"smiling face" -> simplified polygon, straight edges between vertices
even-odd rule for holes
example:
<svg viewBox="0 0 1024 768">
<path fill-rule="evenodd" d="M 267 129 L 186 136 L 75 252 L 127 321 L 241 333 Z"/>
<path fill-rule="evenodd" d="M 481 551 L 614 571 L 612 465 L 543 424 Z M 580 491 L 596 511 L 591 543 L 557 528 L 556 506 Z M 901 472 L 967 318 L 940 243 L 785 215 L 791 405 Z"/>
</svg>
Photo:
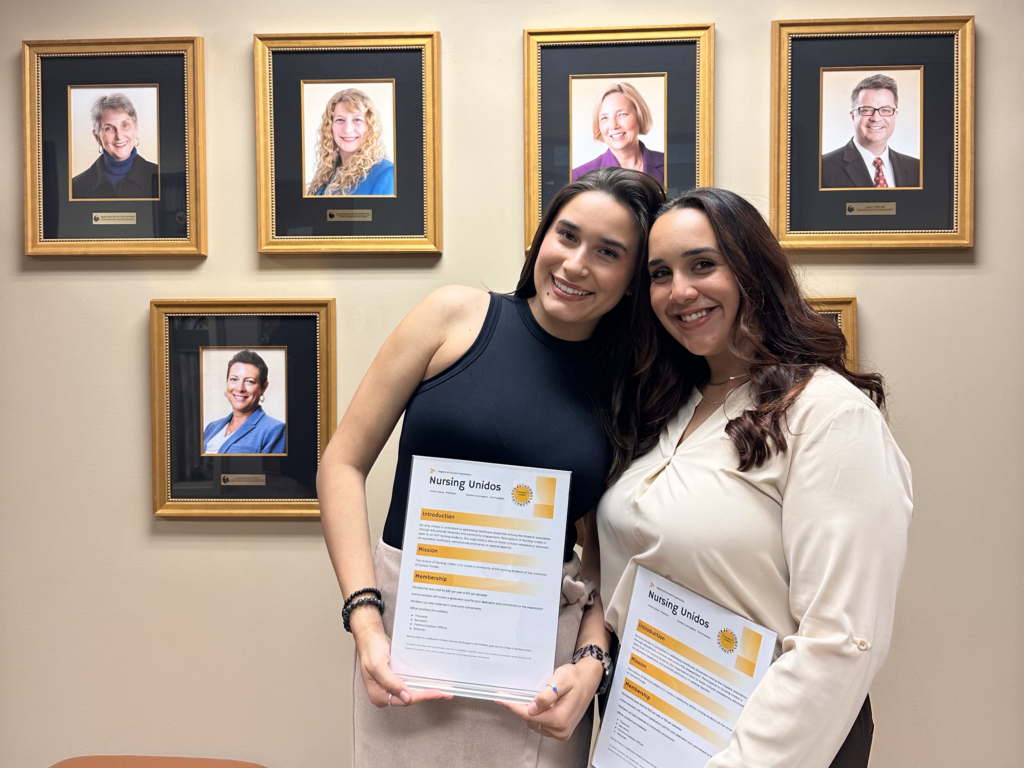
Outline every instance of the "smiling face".
<svg viewBox="0 0 1024 768">
<path fill-rule="evenodd" d="M 340 102 L 333 108 L 332 132 L 335 144 L 339 150 L 344 163 L 361 148 L 366 137 L 367 125 L 365 112 L 350 111 L 345 104 Z"/>
<path fill-rule="evenodd" d="M 650 295 L 654 313 L 669 333 L 690 352 L 706 358 L 714 373 L 716 369 L 728 370 L 735 367 L 736 359 L 730 351 L 732 332 L 740 308 L 740 291 L 732 270 L 725 260 L 713 229 L 706 215 L 696 208 L 674 209 L 663 215 L 655 222 L 650 235 L 648 268 L 651 279 Z"/>
<path fill-rule="evenodd" d="M 885 89 L 866 89 L 859 92 L 850 114 L 853 121 L 856 139 L 861 146 L 878 155 L 887 148 L 887 143 L 895 128 L 897 113 L 886 117 L 876 110 L 871 116 L 860 115 L 858 111 L 860 107 L 896 109 L 896 98 L 892 91 Z"/>
<path fill-rule="evenodd" d="M 613 92 L 604 98 L 598 117 L 598 125 L 603 142 L 614 150 L 621 150 L 638 144 L 640 133 L 640 125 L 634 105 L 623 93 Z"/>
<path fill-rule="evenodd" d="M 528 300 L 532 311 L 540 326 L 556 337 L 567 340 L 582 340 L 590 337 L 602 316 L 614 308 L 623 297 L 633 277 L 638 255 L 639 231 L 634 215 L 630 209 L 603 192 L 587 191 L 576 195 L 561 208 L 541 242 L 534 267 L 534 282 L 537 293 Z"/>
<path fill-rule="evenodd" d="M 137 144 L 137 137 L 138 131 L 136 121 L 126 112 L 122 110 L 105 110 L 102 115 L 99 132 L 94 131 L 94 136 L 104 151 L 115 160 L 126 160 Z"/>
<path fill-rule="evenodd" d="M 264 393 L 269 383 L 260 384 L 259 369 L 253 365 L 239 362 L 231 365 L 227 377 L 226 396 L 235 415 L 247 415 L 256 409 L 259 405 L 260 398 Z"/>
</svg>

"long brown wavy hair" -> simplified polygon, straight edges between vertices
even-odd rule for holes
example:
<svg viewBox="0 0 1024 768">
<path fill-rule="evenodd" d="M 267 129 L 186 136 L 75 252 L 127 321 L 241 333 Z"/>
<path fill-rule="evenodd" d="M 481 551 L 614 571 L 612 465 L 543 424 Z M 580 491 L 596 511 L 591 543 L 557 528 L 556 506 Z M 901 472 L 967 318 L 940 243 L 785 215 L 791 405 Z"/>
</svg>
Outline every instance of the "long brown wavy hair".
<svg viewBox="0 0 1024 768">
<path fill-rule="evenodd" d="M 839 327 L 814 311 L 800 292 L 790 261 L 760 213 L 749 202 L 733 192 L 713 187 L 690 190 L 661 207 L 655 219 L 671 211 L 690 208 L 705 214 L 718 240 L 719 248 L 739 287 L 740 303 L 732 331 L 731 352 L 748 367 L 753 408 L 730 420 L 725 430 L 738 451 L 740 471 L 762 466 L 773 453 L 785 452 L 788 444 L 785 416 L 819 366 L 832 369 L 865 393 L 880 409 L 885 410 L 884 382 L 880 374 L 852 372 L 845 364 L 846 341 Z M 657 444 L 659 433 L 692 394 L 693 388 L 708 381 L 709 371 L 705 358 L 689 353 L 648 311 L 639 317 L 634 374 L 629 384 L 636 405 L 617 421 L 618 436 L 612 478 L 620 475 L 631 459 L 648 452 Z"/>
<path fill-rule="evenodd" d="M 366 179 L 371 169 L 387 155 L 383 139 L 383 131 L 379 114 L 370 96 L 358 89 L 351 88 L 340 91 L 332 96 L 328 103 L 318 130 L 316 147 L 317 165 L 313 178 L 307 188 L 307 194 L 316 195 L 324 187 L 323 194 L 347 195 L 362 181 Z M 341 161 L 340 152 L 334 140 L 332 128 L 335 106 L 341 102 L 349 112 L 364 113 L 367 128 L 363 143 L 344 168 L 336 174 Z"/>
<path fill-rule="evenodd" d="M 665 193 L 658 181 L 644 172 L 616 167 L 595 169 L 562 188 L 549 205 L 537 229 L 514 295 L 527 299 L 537 294 L 534 270 L 543 240 L 564 206 L 577 195 L 589 191 L 605 193 L 632 212 L 639 236 L 636 264 L 626 293 L 616 306 L 601 318 L 594 334 L 594 371 L 601 379 L 595 383 L 598 397 L 597 411 L 613 449 L 613 464 L 610 473 L 620 472 L 621 457 L 632 450 L 632 443 L 622 443 L 624 433 L 616 424 L 626 421 L 633 405 L 634 390 L 629 386 L 629 376 L 634 355 L 634 339 L 650 328 L 647 270 L 645 260 L 648 235 L 656 213 L 665 202 Z"/>
</svg>

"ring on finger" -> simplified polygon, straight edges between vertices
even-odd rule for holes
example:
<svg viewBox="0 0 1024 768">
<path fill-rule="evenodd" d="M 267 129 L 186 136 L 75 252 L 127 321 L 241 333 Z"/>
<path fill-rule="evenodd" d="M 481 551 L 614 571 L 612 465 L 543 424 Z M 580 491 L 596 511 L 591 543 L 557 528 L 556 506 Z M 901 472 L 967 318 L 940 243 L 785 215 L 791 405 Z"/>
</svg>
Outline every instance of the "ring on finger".
<svg viewBox="0 0 1024 768">
<path fill-rule="evenodd" d="M 394 706 L 392 704 L 392 698 L 393 694 L 389 692 L 388 699 L 388 707 Z"/>
<path fill-rule="evenodd" d="M 544 728 L 543 724 L 539 724 L 538 727 L 538 732 L 543 738 L 544 734 Z"/>
<path fill-rule="evenodd" d="M 549 683 L 545 685 L 549 688 L 550 686 L 556 695 L 556 697 L 559 697 L 560 695 L 557 687 L 552 684 Z"/>
</svg>

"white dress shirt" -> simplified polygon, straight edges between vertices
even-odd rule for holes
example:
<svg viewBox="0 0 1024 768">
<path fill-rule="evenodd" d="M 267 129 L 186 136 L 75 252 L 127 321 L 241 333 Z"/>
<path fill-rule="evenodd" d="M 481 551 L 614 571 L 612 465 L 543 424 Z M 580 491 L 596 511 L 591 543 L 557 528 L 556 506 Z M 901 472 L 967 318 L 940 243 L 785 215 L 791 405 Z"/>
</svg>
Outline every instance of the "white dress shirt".
<svg viewBox="0 0 1024 768">
<path fill-rule="evenodd" d="M 871 151 L 866 149 L 859 144 L 856 137 L 854 137 L 854 143 L 862 157 L 868 169 L 870 177 L 874 185 L 876 169 L 874 165 L 874 159 L 879 156 L 882 160 L 882 165 L 887 187 L 895 187 L 894 176 L 888 146 L 883 150 L 881 155 L 877 156 Z"/>
<path fill-rule="evenodd" d="M 702 396 L 697 391 L 667 426 L 654 450 L 634 461 L 602 499 L 598 508 L 602 595 L 607 625 L 622 638 L 637 565 L 641 565 L 779 634 L 774 661 L 739 718 L 728 747 L 709 761 L 707 768 L 827 768 L 846 737 L 889 648 L 897 589 L 903 567 L 912 508 L 911 471 L 878 409 L 862 392 L 832 370 L 819 369 L 788 411 L 788 448 L 757 468 L 740 473 L 736 450 L 724 431 L 728 420 L 750 406 L 748 384 L 735 389 L 725 403 L 680 444 L 681 436 Z"/>
</svg>

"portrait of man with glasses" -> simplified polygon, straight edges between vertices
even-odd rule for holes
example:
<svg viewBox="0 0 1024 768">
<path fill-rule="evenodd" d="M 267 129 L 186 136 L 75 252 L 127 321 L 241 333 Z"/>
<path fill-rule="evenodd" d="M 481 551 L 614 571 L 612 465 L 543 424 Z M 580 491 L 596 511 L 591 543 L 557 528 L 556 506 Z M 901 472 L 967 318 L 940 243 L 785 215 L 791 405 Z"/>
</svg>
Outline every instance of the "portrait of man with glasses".
<svg viewBox="0 0 1024 768">
<path fill-rule="evenodd" d="M 896 128 L 899 111 L 899 91 L 897 82 L 893 77 L 883 74 L 873 74 L 860 80 L 852 90 L 849 116 L 852 123 L 852 136 L 845 145 L 823 154 L 821 158 L 821 188 L 871 187 L 876 188 L 921 187 L 920 158 L 896 151 L 889 144 Z"/>
</svg>

